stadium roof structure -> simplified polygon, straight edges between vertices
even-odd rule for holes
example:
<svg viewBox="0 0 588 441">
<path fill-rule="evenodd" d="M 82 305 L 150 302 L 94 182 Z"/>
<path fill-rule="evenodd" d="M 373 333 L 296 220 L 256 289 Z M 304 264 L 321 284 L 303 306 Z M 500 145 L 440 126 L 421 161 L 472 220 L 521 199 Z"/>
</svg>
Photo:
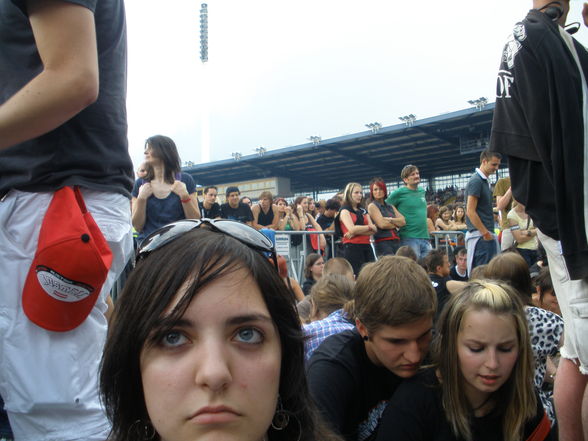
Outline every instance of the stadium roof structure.
<svg viewBox="0 0 588 441">
<path fill-rule="evenodd" d="M 369 130 L 349 135 L 323 140 L 317 137 L 314 141 L 296 146 L 272 150 L 258 149 L 258 154 L 244 155 L 237 159 L 230 159 L 185 167 L 183 171 L 192 175 L 199 185 L 215 185 L 273 177 L 285 177 L 290 179 L 291 192 L 295 193 L 329 191 L 342 189 L 350 180 L 366 185 L 374 176 L 380 176 L 388 182 L 397 182 L 402 168 L 408 164 L 418 165 L 422 178 L 429 179 L 436 177 L 471 172 L 479 163 L 479 152 L 488 146 L 494 107 L 494 102 L 481 107 L 474 107 L 420 120 L 411 115 L 403 123 L 386 127 L 375 127 Z"/>
</svg>

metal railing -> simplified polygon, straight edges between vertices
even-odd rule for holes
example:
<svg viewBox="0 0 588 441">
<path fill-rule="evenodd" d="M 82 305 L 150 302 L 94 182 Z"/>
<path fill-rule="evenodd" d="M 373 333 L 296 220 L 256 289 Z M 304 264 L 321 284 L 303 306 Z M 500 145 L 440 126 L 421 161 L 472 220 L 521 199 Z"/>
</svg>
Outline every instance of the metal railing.
<svg viewBox="0 0 588 441">
<path fill-rule="evenodd" d="M 312 252 L 317 252 L 309 246 L 306 238 L 312 235 L 324 235 L 328 246 L 325 248 L 325 252 L 330 254 L 326 257 L 335 257 L 336 253 L 336 244 L 334 236 L 334 231 L 276 231 L 275 236 L 276 252 L 285 258 L 288 263 L 289 276 L 294 277 L 299 283 L 304 277 L 304 268 L 306 256 Z M 301 244 L 296 246 L 291 244 L 291 236 L 302 236 Z"/>
</svg>

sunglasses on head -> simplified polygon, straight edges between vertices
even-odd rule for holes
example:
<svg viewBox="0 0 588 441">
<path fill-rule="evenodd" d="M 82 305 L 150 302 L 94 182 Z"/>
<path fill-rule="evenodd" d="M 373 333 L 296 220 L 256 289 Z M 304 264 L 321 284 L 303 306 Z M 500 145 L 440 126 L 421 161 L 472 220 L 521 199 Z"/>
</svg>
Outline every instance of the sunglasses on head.
<svg viewBox="0 0 588 441">
<path fill-rule="evenodd" d="M 181 236 L 205 224 L 213 231 L 228 235 L 244 244 L 250 248 L 263 253 L 269 253 L 273 260 L 275 268 L 278 268 L 276 252 L 273 242 L 263 234 L 252 227 L 237 221 L 224 219 L 205 219 L 187 219 L 178 221 L 165 225 L 147 236 L 140 246 L 137 252 L 137 262 L 143 260 L 153 251 L 171 242 Z"/>
</svg>

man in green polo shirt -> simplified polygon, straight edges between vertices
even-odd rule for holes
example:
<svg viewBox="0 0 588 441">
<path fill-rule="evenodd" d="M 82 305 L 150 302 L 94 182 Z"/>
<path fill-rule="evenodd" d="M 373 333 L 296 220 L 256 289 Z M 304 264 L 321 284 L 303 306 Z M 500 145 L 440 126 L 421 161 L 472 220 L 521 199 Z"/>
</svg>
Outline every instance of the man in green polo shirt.
<svg viewBox="0 0 588 441">
<path fill-rule="evenodd" d="M 387 203 L 395 206 L 398 210 L 406 219 L 406 225 L 399 230 L 402 245 L 410 246 L 415 252 L 418 259 L 425 257 L 432 248 L 429 238 L 429 234 L 427 226 L 427 221 L 425 191 L 418 187 L 420 180 L 420 176 L 419 169 L 413 165 L 406 165 L 401 172 L 401 179 L 405 182 L 405 187 L 401 187 L 390 194 L 386 201 Z"/>
</svg>

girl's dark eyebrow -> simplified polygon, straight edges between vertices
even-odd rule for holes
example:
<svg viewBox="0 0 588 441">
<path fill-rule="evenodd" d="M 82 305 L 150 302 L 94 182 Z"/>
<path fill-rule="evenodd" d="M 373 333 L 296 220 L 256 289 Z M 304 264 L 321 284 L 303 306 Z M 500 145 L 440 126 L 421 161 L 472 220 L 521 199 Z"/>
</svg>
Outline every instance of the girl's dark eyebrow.
<svg viewBox="0 0 588 441">
<path fill-rule="evenodd" d="M 193 321 L 183 317 L 176 320 L 171 320 L 169 316 L 165 316 L 156 321 L 153 328 L 156 329 L 176 327 L 185 328 L 189 328 L 195 325 Z M 246 314 L 232 317 L 227 320 L 227 325 L 237 325 L 245 323 L 260 321 L 264 322 L 273 323 L 271 317 L 265 314 L 259 314 L 253 313 L 251 314 Z"/>
<path fill-rule="evenodd" d="M 273 323 L 271 317 L 265 314 L 261 314 L 251 313 L 253 314 L 248 314 L 236 316 L 231 318 L 227 320 L 227 324 L 232 325 L 237 325 L 251 322 L 260 321 L 264 322 Z"/>
</svg>

